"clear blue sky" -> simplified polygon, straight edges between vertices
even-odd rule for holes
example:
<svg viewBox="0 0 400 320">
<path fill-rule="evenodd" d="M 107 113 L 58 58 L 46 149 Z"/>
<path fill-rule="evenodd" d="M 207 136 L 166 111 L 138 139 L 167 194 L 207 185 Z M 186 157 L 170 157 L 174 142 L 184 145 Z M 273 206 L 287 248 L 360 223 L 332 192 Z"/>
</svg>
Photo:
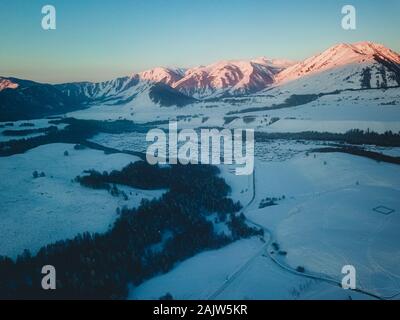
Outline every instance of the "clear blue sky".
<svg viewBox="0 0 400 320">
<path fill-rule="evenodd" d="M 101 0 L 0 0 L 0 75 L 24 78 L 45 82 L 56 82 L 90 80 L 104 80 L 157 66 L 180 66 L 187 67 L 214 62 L 223 59 L 238 59 L 262 56 L 277 58 L 302 59 L 339 42 L 374 41 L 384 44 L 400 52 L 400 0 L 351 0 L 346 1 L 334 0 L 126 0 L 105 1 Z M 356 31 L 344 31 L 341 27 L 341 7 L 349 2 L 357 8 L 358 27 Z M 57 10 L 57 31 L 44 31 L 41 27 L 41 7 L 47 4 L 53 4 Z"/>
</svg>

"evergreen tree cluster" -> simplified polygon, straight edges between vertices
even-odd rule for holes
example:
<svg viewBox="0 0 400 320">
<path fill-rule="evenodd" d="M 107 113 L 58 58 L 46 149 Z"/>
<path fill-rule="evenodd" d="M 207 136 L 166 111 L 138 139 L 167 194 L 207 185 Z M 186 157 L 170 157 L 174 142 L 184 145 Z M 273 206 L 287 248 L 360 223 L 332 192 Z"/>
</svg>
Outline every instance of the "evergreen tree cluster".
<svg viewBox="0 0 400 320">
<path fill-rule="evenodd" d="M 325 141 L 330 142 L 335 142 L 359 145 L 371 145 L 391 147 L 400 147 L 400 133 L 389 131 L 381 134 L 373 131 L 367 130 L 366 131 L 357 129 L 347 131 L 346 133 L 316 132 L 312 131 L 293 133 L 270 133 L 256 132 L 255 135 L 256 142 L 262 142 L 276 139 L 299 140 Z"/>
</svg>

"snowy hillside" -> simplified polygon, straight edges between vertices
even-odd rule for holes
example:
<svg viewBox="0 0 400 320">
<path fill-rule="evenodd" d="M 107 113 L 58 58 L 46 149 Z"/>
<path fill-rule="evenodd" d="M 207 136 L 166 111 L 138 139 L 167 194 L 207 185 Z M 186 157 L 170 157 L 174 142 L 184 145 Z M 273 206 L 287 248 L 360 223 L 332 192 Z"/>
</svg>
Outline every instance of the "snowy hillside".
<svg viewBox="0 0 400 320">
<path fill-rule="evenodd" d="M 299 91 L 299 88 L 303 88 L 304 92 L 331 92 L 336 90 L 369 88 L 392 87 L 400 85 L 400 55 L 381 45 L 367 42 L 352 44 L 340 44 L 332 47 L 322 53 L 305 60 L 290 67 L 279 73 L 276 77 L 276 84 L 281 85 L 291 81 L 290 85 L 284 87 L 285 90 L 294 90 Z"/>
<path fill-rule="evenodd" d="M 167 84 L 171 81 L 172 74 L 158 73 L 155 70 L 127 77 L 119 78 L 109 81 L 97 83 L 72 83 L 59 85 L 60 90 L 68 96 L 72 96 L 92 105 L 94 104 L 109 105 L 121 105 L 150 106 L 154 105 L 163 106 L 169 106 L 173 105 L 180 106 L 195 102 L 195 100 L 174 89 Z"/>
<path fill-rule="evenodd" d="M 96 83 L 87 82 L 77 83 L 70 83 L 58 85 L 57 87 L 68 96 L 73 96 L 90 101 L 100 100 L 109 100 L 133 87 L 136 87 L 139 83 L 139 79 L 136 75 L 132 77 L 124 77 L 104 82 Z"/>
</svg>

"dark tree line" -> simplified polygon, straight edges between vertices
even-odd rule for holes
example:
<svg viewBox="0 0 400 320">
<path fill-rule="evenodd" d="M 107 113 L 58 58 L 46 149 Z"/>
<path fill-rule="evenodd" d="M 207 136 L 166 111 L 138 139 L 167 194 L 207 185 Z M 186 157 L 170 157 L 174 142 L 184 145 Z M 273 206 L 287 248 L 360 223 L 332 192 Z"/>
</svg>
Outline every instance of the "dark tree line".
<svg viewBox="0 0 400 320">
<path fill-rule="evenodd" d="M 395 133 L 390 131 L 380 134 L 369 130 L 365 131 L 357 129 L 353 129 L 345 133 L 315 132 L 311 131 L 307 132 L 289 133 L 269 133 L 255 132 L 255 138 L 257 142 L 261 142 L 276 139 L 301 140 L 324 141 L 344 143 L 359 145 L 369 144 L 372 145 L 392 147 L 400 147 L 400 133 Z"/>
<path fill-rule="evenodd" d="M 73 239 L 60 241 L 42 248 L 33 257 L 27 250 L 14 261 L 5 257 L 0 257 L 0 298 L 7 299 L 41 298 L 50 299 L 122 299 L 127 297 L 129 283 L 136 285 L 157 274 L 166 272 L 172 268 L 176 262 L 183 260 L 203 250 L 218 248 L 238 239 L 262 234 L 262 231 L 247 226 L 244 215 L 237 215 L 237 211 L 241 208 L 239 203 L 234 203 L 228 196 L 230 189 L 223 179 L 217 176 L 219 172 L 216 167 L 201 165 L 192 166 L 148 167 L 143 163 L 129 165 L 119 172 L 103 173 L 94 178 L 107 184 L 111 178 L 115 182 L 133 186 L 144 183 L 137 177 L 153 170 L 161 178 L 152 185 L 149 181 L 146 187 L 151 188 L 168 187 L 169 190 L 160 199 L 144 200 L 137 209 L 122 209 L 119 216 L 111 229 L 104 234 L 80 234 Z M 45 265 L 54 265 L 57 272 L 57 289 L 49 291 L 41 290 L 41 268 Z M 214 212 L 224 213 L 231 235 L 219 234 L 215 232 L 213 225 L 206 216 Z M 163 249 L 155 251 L 151 247 L 161 243 Z M 93 171 L 88 176 L 93 177 Z M 171 235 L 165 238 L 165 234 Z"/>
<path fill-rule="evenodd" d="M 202 165 L 191 165 L 187 166 L 179 165 L 168 167 L 153 166 L 144 161 L 138 161 L 128 165 L 120 171 L 115 170 L 109 173 L 105 172 L 101 173 L 94 170 L 86 171 L 86 175 L 79 176 L 75 179 L 84 186 L 97 189 L 110 189 L 112 184 L 120 184 L 142 189 L 168 189 L 176 196 L 181 195 L 196 201 L 200 201 L 205 204 L 210 212 L 226 213 L 231 211 L 238 212 L 241 208 L 239 203 L 233 204 L 231 199 L 227 199 L 226 195 L 231 191 L 230 188 L 223 179 L 217 176 L 219 172 L 217 167 Z M 203 192 L 208 189 L 213 190 L 213 193 L 207 192 Z M 209 177 L 204 180 L 203 177 Z"/>
<path fill-rule="evenodd" d="M 142 189 L 160 189 L 169 187 L 170 174 L 170 170 L 150 165 L 146 162 L 142 161 L 137 161 L 139 162 L 131 163 L 120 171 L 116 170 L 109 173 L 105 172 L 101 173 L 94 170 L 85 171 L 86 175 L 76 177 L 76 181 L 84 186 L 96 189 L 108 189 L 111 184 L 120 184 Z"/>
<path fill-rule="evenodd" d="M 26 136 L 31 134 L 46 133 L 54 132 L 58 130 L 59 129 L 55 126 L 48 126 L 50 127 L 40 128 L 29 129 L 13 130 L 5 130 L 1 133 L 5 136 Z"/>
<path fill-rule="evenodd" d="M 371 77 L 372 79 L 371 72 L 371 68 L 367 67 L 368 68 L 363 69 L 361 77 L 361 87 L 364 88 L 370 89 L 371 87 Z"/>
<path fill-rule="evenodd" d="M 345 153 L 353 155 L 365 157 L 374 160 L 378 162 L 385 162 L 395 164 L 400 164 L 400 157 L 395 157 L 387 155 L 377 152 L 365 150 L 357 147 L 351 146 L 346 146 L 344 147 L 331 147 L 319 148 L 311 150 L 311 152 L 330 153 L 336 152 L 341 153 Z"/>
<path fill-rule="evenodd" d="M 80 144 L 87 139 L 91 138 L 96 134 L 101 132 L 106 133 L 142 132 L 146 132 L 151 127 L 158 124 L 149 124 L 147 125 L 137 124 L 131 121 L 125 120 L 109 121 L 83 120 L 71 118 L 64 118 L 66 119 L 50 120 L 49 123 L 55 125 L 62 124 L 66 124 L 65 129 L 59 130 L 54 125 L 43 129 L 19 130 L 10 130 L 7 134 L 22 136 L 28 134 L 41 132 L 46 134 L 40 136 L 15 140 L 0 142 L 0 156 L 8 156 L 23 153 L 39 146 L 54 143 L 65 143 Z"/>
</svg>

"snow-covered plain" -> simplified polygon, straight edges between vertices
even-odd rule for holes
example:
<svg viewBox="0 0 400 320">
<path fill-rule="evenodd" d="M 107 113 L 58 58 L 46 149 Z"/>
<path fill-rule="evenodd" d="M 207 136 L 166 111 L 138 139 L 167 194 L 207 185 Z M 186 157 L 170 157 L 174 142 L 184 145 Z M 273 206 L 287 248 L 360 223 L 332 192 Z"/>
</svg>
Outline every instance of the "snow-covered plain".
<svg viewBox="0 0 400 320">
<path fill-rule="evenodd" d="M 268 299 L 274 300 L 283 299 L 346 299 L 350 296 L 354 299 L 366 299 L 363 295 L 353 292 L 347 292 L 337 287 L 318 281 L 301 277 L 287 272 L 277 267 L 266 257 L 259 254 L 264 244 L 258 239 L 250 239 L 236 242 L 219 250 L 205 252 L 183 262 L 177 266 L 169 273 L 155 277 L 136 288 L 131 287 L 129 299 L 142 300 L 156 299 L 170 292 L 174 298 L 182 300 L 189 299 L 231 299 L 235 300 Z M 230 284 L 220 294 L 215 296 L 215 293 L 220 291 L 229 280 Z M 234 279 L 231 283 L 230 278 Z"/>
<path fill-rule="evenodd" d="M 343 266 L 349 264 L 356 266 L 358 288 L 387 298 L 400 292 L 400 236 L 398 232 L 400 221 L 400 168 L 395 165 L 380 163 L 365 158 L 342 154 L 306 154 L 307 147 L 288 142 L 280 145 L 279 154 L 287 153 L 287 157 L 271 158 L 256 161 L 256 192 L 254 202 L 244 210 L 249 219 L 269 229 L 282 250 L 287 251 L 287 257 L 278 257 L 279 261 L 293 269 L 302 266 L 309 272 L 335 279 L 339 284 L 343 276 L 341 272 Z M 372 299 L 368 295 L 342 289 L 336 285 L 294 274 L 282 269 L 269 258 L 265 244 L 258 239 L 240 241 L 220 250 L 202 253 L 178 265 L 170 272 L 152 279 L 131 290 L 130 298 L 135 299 L 157 298 L 169 292 L 177 299 L 201 299 L 205 298 L 228 299 L 349 299 Z M 232 196 L 245 204 L 249 200 L 238 191 L 251 183 L 233 175 L 229 170 L 223 170 L 222 174 L 233 187 Z M 282 197 L 286 199 L 278 201 L 278 205 L 259 209 L 260 201 L 267 197 Z M 373 210 L 382 205 L 395 210 L 391 215 L 385 215 Z M 295 149 L 304 151 L 292 153 Z M 265 150 L 272 145 L 266 145 Z"/>
<path fill-rule="evenodd" d="M 287 197 L 279 205 L 265 208 L 250 210 L 247 215 L 253 220 L 271 229 L 282 249 L 288 252 L 285 262 L 294 268 L 302 266 L 311 271 L 327 275 L 340 281 L 342 267 L 348 263 L 356 267 L 359 287 L 382 296 L 389 296 L 400 292 L 400 271 L 399 267 L 400 255 L 400 236 L 398 231 L 400 220 L 400 168 L 395 165 L 380 163 L 367 159 L 343 154 L 316 154 L 316 159 L 312 154 L 307 157 L 303 154 L 285 162 L 258 163 L 256 179 L 257 202 L 263 197 L 283 194 Z M 381 205 L 396 211 L 387 216 L 373 210 Z"/>
<path fill-rule="evenodd" d="M 84 170 L 93 169 L 103 172 L 122 168 L 128 164 L 137 161 L 137 157 L 124 154 L 115 154 L 107 155 L 100 151 L 88 149 L 80 150 L 75 150 L 74 145 L 66 144 L 52 144 L 39 147 L 20 155 L 0 158 L 0 192 L 1 196 L 0 229 L 0 255 L 4 255 L 14 258 L 26 248 L 34 253 L 44 245 L 60 240 L 71 238 L 81 232 L 105 232 L 117 217 L 116 208 L 125 205 L 132 207 L 138 206 L 142 198 L 150 198 L 159 197 L 164 191 L 146 191 L 130 188 L 123 190 L 133 192 L 128 194 L 128 201 L 112 196 L 105 190 L 96 190 L 85 188 L 78 183 L 72 181 L 77 175 L 81 175 Z M 45 173 L 45 177 L 33 178 L 34 170 Z M 68 151 L 69 156 L 64 156 L 64 151 Z"/>
<path fill-rule="evenodd" d="M 237 242 L 230 245 L 219 250 L 204 252 L 180 264 L 167 274 L 155 277 L 137 288 L 131 288 L 130 299 L 157 299 L 169 292 L 177 299 L 206 299 L 215 292 L 230 274 L 234 273 L 238 268 L 255 254 L 261 247 L 262 243 L 257 239 L 250 239 Z"/>
</svg>

